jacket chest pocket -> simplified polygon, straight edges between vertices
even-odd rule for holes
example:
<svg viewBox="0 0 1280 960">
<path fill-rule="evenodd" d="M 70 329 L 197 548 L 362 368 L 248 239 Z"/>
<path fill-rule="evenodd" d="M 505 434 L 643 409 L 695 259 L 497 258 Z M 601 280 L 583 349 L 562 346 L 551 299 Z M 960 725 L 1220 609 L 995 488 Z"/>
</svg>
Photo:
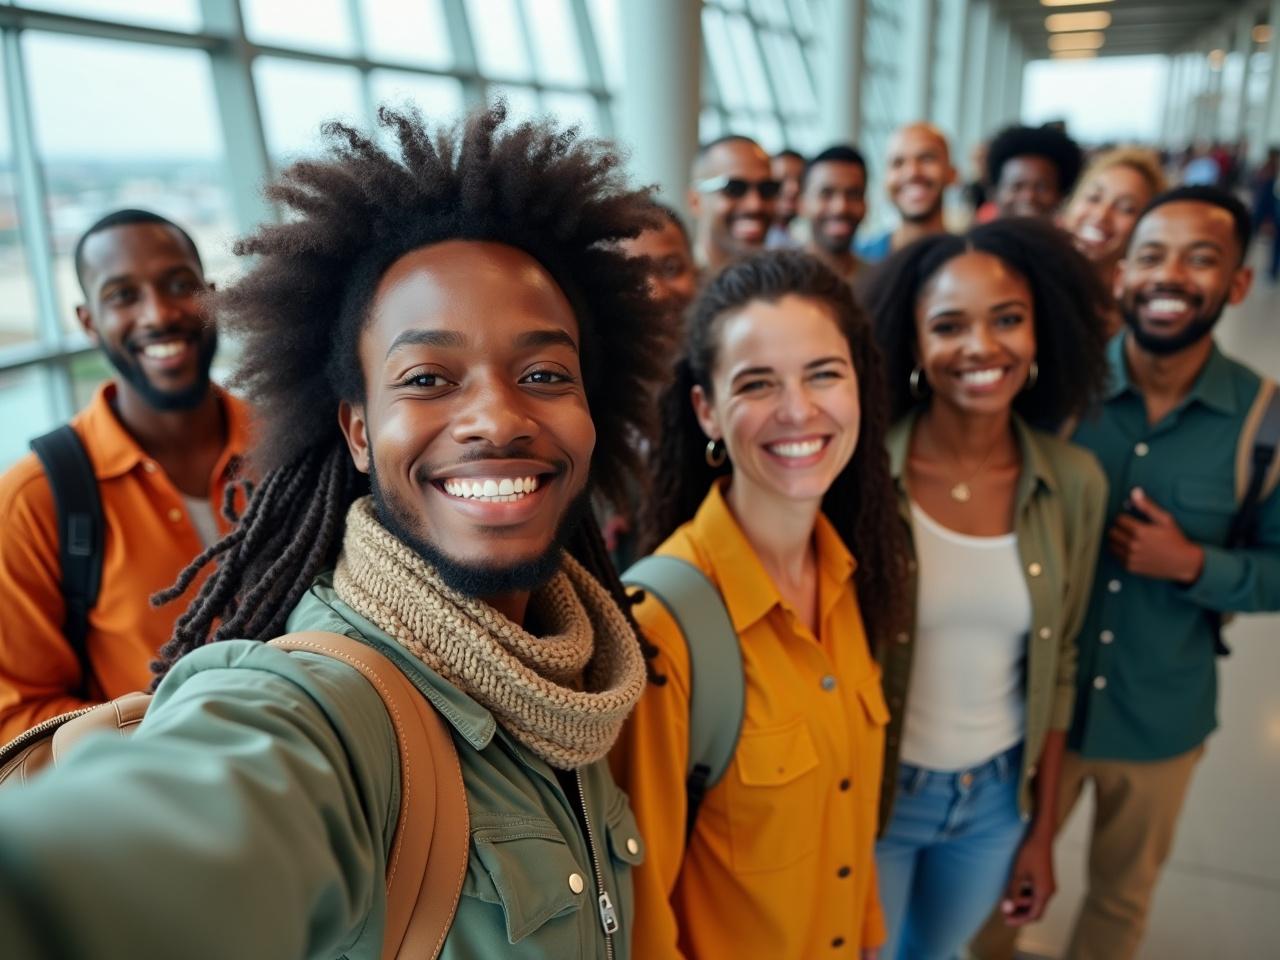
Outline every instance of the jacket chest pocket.
<svg viewBox="0 0 1280 960">
<path fill-rule="evenodd" d="M 449 936 L 449 947 L 460 956 L 494 956 L 506 954 L 505 945 L 521 944 L 521 956 L 550 960 L 594 955 L 584 942 L 580 913 L 590 899 L 594 905 L 595 883 L 590 864 L 579 864 L 567 844 L 550 822 L 519 822 L 474 830 L 472 837 L 472 854 L 462 891 L 463 899 Z"/>
<path fill-rule="evenodd" d="M 812 854 L 817 848 L 819 830 L 797 829 L 798 824 L 821 813 L 818 808 L 821 785 L 818 754 L 805 719 L 799 717 L 783 726 L 742 731 L 727 780 L 727 803 L 733 868 L 740 873 L 761 872 L 787 867 Z"/>
</svg>

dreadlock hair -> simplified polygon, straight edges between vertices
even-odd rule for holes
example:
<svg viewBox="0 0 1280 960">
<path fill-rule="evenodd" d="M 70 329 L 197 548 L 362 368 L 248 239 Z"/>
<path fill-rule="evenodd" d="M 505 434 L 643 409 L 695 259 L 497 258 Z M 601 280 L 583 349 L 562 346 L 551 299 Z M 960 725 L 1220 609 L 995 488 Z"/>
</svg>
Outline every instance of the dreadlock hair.
<svg viewBox="0 0 1280 960">
<path fill-rule="evenodd" d="M 892 414 L 895 420 L 925 401 L 911 394 L 910 377 L 918 362 L 916 305 L 925 287 L 945 264 L 964 253 L 979 252 L 994 256 L 1027 282 L 1032 292 L 1038 375 L 1033 386 L 1018 393 L 1013 409 L 1034 426 L 1054 430 L 1067 418 L 1084 412 L 1101 394 L 1107 379 L 1105 318 L 1112 302 L 1090 262 L 1077 251 L 1064 231 L 1034 218 L 1007 218 L 976 227 L 962 236 L 943 234 L 926 237 L 906 246 L 883 263 L 860 291 L 874 324 L 876 336 L 884 357 Z"/>
<path fill-rule="evenodd" d="M 690 392 L 697 385 L 710 397 L 724 319 L 753 302 L 775 303 L 787 296 L 798 296 L 823 304 L 848 342 L 857 378 L 861 420 L 855 453 L 824 495 L 821 510 L 858 560 L 854 584 L 871 646 L 903 628 L 910 601 L 906 595 L 908 548 L 899 514 L 885 444 L 889 413 L 881 361 L 869 324 L 856 304 L 851 288 L 817 258 L 799 251 L 773 251 L 754 255 L 728 266 L 702 290 L 689 312 L 684 353 L 676 364 L 674 381 L 663 393 L 660 404 L 661 435 L 651 466 L 654 489 L 644 527 L 650 550 L 693 517 L 714 482 L 731 474 L 732 464 L 710 467 L 705 454 L 707 440 L 694 414 Z"/>
<path fill-rule="evenodd" d="M 214 301 L 222 325 L 243 340 L 242 361 L 235 380 L 256 406 L 258 435 L 252 463 L 261 477 L 235 530 L 197 557 L 173 586 L 152 598 L 157 604 L 174 600 L 216 559 L 218 564 L 180 620 L 153 670 L 160 675 L 186 652 L 207 642 L 236 637 L 265 640 L 280 634 L 291 611 L 317 575 L 337 562 L 347 510 L 371 485 L 354 467 L 335 414 L 341 401 L 360 403 L 365 393 L 357 346 L 379 279 L 394 262 L 415 249 L 450 240 L 488 241 L 516 247 L 540 262 L 565 293 L 579 322 L 585 391 L 598 435 L 591 467 L 591 486 L 616 497 L 636 464 L 636 437 L 647 433 L 651 414 L 644 385 L 659 379 L 663 344 L 657 308 L 647 296 L 643 263 L 623 257 L 615 245 L 655 223 L 649 191 L 627 189 L 618 155 L 602 141 L 578 139 L 576 128 L 559 131 L 543 120 L 507 126 L 505 105 L 497 104 L 444 129 L 428 130 L 418 112 L 380 109 L 377 118 L 399 147 L 391 151 L 350 125 L 326 123 L 327 155 L 291 165 L 265 193 L 292 214 L 236 243 L 236 254 L 256 257 L 251 271 Z M 624 611 L 630 608 L 593 519 L 586 516 L 565 548 L 610 590 Z"/>
</svg>

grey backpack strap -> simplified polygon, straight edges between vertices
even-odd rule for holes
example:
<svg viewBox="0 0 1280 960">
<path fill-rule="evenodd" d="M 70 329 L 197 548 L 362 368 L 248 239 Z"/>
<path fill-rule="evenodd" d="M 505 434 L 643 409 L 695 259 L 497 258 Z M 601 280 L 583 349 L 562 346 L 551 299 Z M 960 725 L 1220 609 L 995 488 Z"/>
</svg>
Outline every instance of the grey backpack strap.
<svg viewBox="0 0 1280 960">
<path fill-rule="evenodd" d="M 728 767 L 735 752 L 744 715 L 745 679 L 738 637 L 719 591 L 699 569 L 682 559 L 664 556 L 651 556 L 638 561 L 621 576 L 626 586 L 640 588 L 663 604 L 675 620 L 688 646 L 691 671 L 690 694 L 690 751 L 686 785 L 687 799 L 686 839 L 690 836 L 706 790 L 718 783 Z"/>
</svg>

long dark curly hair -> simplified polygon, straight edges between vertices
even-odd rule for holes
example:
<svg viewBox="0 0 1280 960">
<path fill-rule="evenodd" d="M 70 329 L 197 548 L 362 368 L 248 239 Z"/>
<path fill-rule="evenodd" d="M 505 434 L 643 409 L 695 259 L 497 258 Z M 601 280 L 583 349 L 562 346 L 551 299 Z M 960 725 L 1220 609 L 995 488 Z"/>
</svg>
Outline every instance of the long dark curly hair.
<svg viewBox="0 0 1280 960">
<path fill-rule="evenodd" d="M 962 236 L 943 234 L 923 238 L 898 251 L 880 266 L 860 292 L 871 318 L 884 359 L 893 418 L 898 418 L 925 400 L 911 393 L 910 378 L 917 361 L 916 305 L 924 287 L 949 260 L 975 250 L 995 256 L 1028 282 L 1033 298 L 1038 374 L 1034 386 L 1018 394 L 1013 407 L 1029 423 L 1052 431 L 1068 418 L 1084 414 L 1103 391 L 1107 378 L 1105 317 L 1113 304 L 1090 262 L 1076 250 L 1063 230 L 1032 218 L 1008 218 L 975 227 Z"/>
<path fill-rule="evenodd" d="M 651 549 L 694 516 L 714 481 L 731 473 L 731 464 L 709 467 L 705 453 L 707 439 L 698 423 L 691 402 L 691 389 L 697 385 L 710 396 L 723 318 L 754 301 L 775 302 L 790 294 L 826 304 L 849 345 L 857 377 L 861 419 L 857 446 L 850 461 L 824 496 L 821 509 L 857 560 L 855 587 L 872 649 L 902 628 L 908 607 L 907 584 L 908 546 L 899 513 L 885 446 L 889 412 L 881 360 L 870 327 L 856 303 L 850 286 L 811 254 L 779 250 L 755 255 L 727 267 L 703 289 L 689 311 L 684 352 L 675 367 L 675 377 L 660 399 L 661 434 L 650 469 L 654 487 L 644 529 Z"/>
<path fill-rule="evenodd" d="M 378 281 L 391 264 L 410 251 L 447 240 L 490 241 L 518 248 L 537 260 L 563 289 L 580 323 L 585 389 L 598 437 L 591 468 L 591 488 L 617 497 L 636 468 L 637 437 L 649 434 L 652 410 L 646 385 L 660 379 L 666 351 L 660 312 L 647 295 L 644 263 L 624 257 L 616 245 L 656 223 L 649 191 L 627 187 L 618 155 L 608 145 L 538 121 L 508 126 L 503 105 L 472 113 L 457 125 L 431 130 L 415 111 L 379 110 L 379 123 L 390 130 L 396 150 L 341 122 L 326 124 L 327 155 L 291 165 L 265 193 L 289 213 L 283 223 L 264 226 L 236 245 L 236 253 L 256 258 L 248 274 L 212 302 L 220 324 L 244 344 L 236 380 L 256 409 L 257 443 L 251 461 L 260 478 L 233 532 L 201 554 L 155 602 L 173 601 L 216 559 L 216 568 L 180 619 L 155 668 L 158 674 L 195 646 L 226 638 L 270 639 L 283 631 L 287 617 L 317 575 L 336 562 L 348 506 L 370 490 L 368 478 L 355 469 L 337 422 L 339 401 L 359 402 L 365 393 L 357 346 Z M 593 520 L 586 517 L 566 548 L 610 589 L 624 610 L 630 608 Z"/>
</svg>

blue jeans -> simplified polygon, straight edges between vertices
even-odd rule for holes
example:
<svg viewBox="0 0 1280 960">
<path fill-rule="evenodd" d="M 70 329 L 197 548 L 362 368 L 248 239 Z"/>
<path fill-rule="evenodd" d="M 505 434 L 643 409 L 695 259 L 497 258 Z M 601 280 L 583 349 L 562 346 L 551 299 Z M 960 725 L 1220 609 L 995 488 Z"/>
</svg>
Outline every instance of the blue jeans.
<svg viewBox="0 0 1280 960">
<path fill-rule="evenodd" d="M 1002 894 L 1026 827 L 1018 812 L 1017 795 L 1022 749 L 1021 744 L 975 768 L 941 773 L 904 764 L 898 770 L 898 789 L 891 819 L 875 850 L 879 887 L 888 935 L 882 960 L 954 960 L 984 922 Z"/>
</svg>

